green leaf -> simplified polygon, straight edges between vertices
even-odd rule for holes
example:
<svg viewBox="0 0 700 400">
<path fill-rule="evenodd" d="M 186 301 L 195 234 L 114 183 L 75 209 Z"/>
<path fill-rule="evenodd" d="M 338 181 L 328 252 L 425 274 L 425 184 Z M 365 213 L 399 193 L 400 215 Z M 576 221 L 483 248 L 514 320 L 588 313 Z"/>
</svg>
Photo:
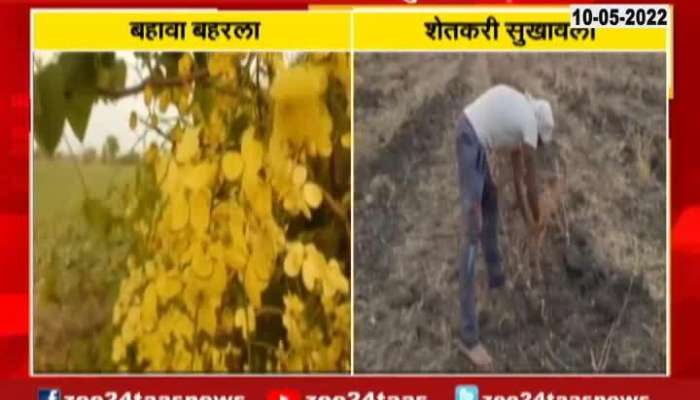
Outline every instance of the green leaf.
<svg viewBox="0 0 700 400">
<path fill-rule="evenodd" d="M 98 55 L 91 53 L 62 53 L 58 59 L 58 64 L 62 71 L 65 78 L 63 92 L 66 105 L 66 117 L 77 138 L 82 141 L 84 138 L 92 107 L 97 97 L 96 85 L 98 80 L 98 71 L 97 66 L 98 60 Z"/>
<path fill-rule="evenodd" d="M 137 126 L 138 122 L 138 118 L 136 112 L 134 111 L 132 111 L 130 115 L 129 124 L 129 126 L 131 130 L 135 130 Z"/>
<path fill-rule="evenodd" d="M 178 76 L 178 62 L 183 53 L 181 52 L 167 52 L 161 54 L 158 58 L 158 63 L 164 67 L 166 71 L 166 75 L 165 76 L 170 78 Z"/>
<path fill-rule="evenodd" d="M 92 105 L 94 104 L 96 97 L 95 92 L 91 93 L 75 93 L 66 100 L 66 116 L 69 123 L 78 139 L 82 142 L 84 138 L 91 111 Z"/>
<path fill-rule="evenodd" d="M 105 53 L 98 53 L 97 56 L 97 62 L 99 66 L 107 67 L 111 67 L 114 65 L 116 58 L 116 54 L 113 52 L 107 52 Z"/>
<path fill-rule="evenodd" d="M 122 60 L 116 60 L 111 67 L 101 67 L 97 68 L 96 87 L 107 90 L 116 91 L 124 89 L 126 81 L 127 68 L 126 63 Z"/>
<path fill-rule="evenodd" d="M 97 73 L 96 86 L 101 89 L 109 89 L 111 85 L 111 68 L 99 67 Z"/>
<path fill-rule="evenodd" d="M 34 132 L 35 138 L 40 146 L 49 154 L 53 154 L 61 138 L 66 115 L 65 86 L 65 78 L 61 67 L 57 64 L 51 64 L 35 75 L 35 79 L 34 96 L 33 100 L 34 104 Z"/>
<path fill-rule="evenodd" d="M 65 88 L 69 93 L 94 91 L 97 80 L 96 55 L 93 53 L 61 53 L 58 59 L 58 63 L 64 73 L 65 79 Z"/>
<path fill-rule="evenodd" d="M 121 90 L 125 88 L 127 69 L 126 64 L 124 60 L 117 60 L 114 64 L 111 70 L 111 88 L 114 90 Z"/>
</svg>

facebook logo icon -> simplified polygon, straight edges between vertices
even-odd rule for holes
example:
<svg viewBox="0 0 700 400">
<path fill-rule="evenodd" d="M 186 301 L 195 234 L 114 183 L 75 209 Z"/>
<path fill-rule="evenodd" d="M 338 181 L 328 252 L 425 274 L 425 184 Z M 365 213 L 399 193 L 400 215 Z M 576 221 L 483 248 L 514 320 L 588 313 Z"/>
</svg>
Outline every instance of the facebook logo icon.
<svg viewBox="0 0 700 400">
<path fill-rule="evenodd" d="M 38 400 L 61 400 L 61 394 L 60 390 L 56 389 L 39 389 L 38 394 Z"/>
<path fill-rule="evenodd" d="M 479 394 L 478 387 L 474 385 L 461 385 L 456 387 L 455 394 L 455 400 L 479 400 Z"/>
</svg>

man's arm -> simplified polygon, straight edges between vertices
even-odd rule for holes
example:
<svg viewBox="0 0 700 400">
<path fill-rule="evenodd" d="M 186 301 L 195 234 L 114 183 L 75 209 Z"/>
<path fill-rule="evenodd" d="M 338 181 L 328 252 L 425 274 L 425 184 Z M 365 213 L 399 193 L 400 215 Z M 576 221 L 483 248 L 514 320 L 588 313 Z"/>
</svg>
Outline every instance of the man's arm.
<svg viewBox="0 0 700 400">
<path fill-rule="evenodd" d="M 523 155 L 525 167 L 525 184 L 527 191 L 528 202 L 532 212 L 533 219 L 536 224 L 540 223 L 539 197 L 538 196 L 538 183 L 535 156 L 535 149 L 528 145 L 524 144 L 521 146 Z"/>
<path fill-rule="evenodd" d="M 516 203 L 526 223 L 531 226 L 534 222 L 531 212 L 530 207 L 526 205 L 525 195 L 523 193 L 523 183 L 525 166 L 523 158 L 523 151 L 520 146 L 518 148 L 512 151 L 511 156 L 513 175 L 514 190 L 516 195 Z"/>
</svg>

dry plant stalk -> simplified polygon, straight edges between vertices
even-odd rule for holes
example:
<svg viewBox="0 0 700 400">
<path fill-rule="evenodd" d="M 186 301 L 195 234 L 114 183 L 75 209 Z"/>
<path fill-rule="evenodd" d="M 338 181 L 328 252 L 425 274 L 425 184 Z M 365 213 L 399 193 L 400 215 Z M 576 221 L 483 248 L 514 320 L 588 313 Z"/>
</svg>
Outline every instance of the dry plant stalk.
<svg viewBox="0 0 700 400">
<path fill-rule="evenodd" d="M 541 251 L 548 225 L 555 217 L 560 208 L 560 204 L 562 192 L 561 182 L 556 178 L 546 183 L 539 198 L 540 222 L 532 229 L 531 236 L 534 239 L 530 251 L 533 258 L 534 267 L 539 280 L 542 280 L 541 259 Z"/>
<path fill-rule="evenodd" d="M 539 197 L 539 206 L 540 218 L 538 222 L 535 226 L 529 227 L 526 240 L 524 242 L 523 254 L 527 264 L 533 268 L 536 281 L 542 282 L 543 278 L 541 266 L 541 253 L 548 227 L 552 221 L 556 221 L 562 231 L 567 229 L 565 220 L 565 216 L 562 216 L 563 207 L 562 198 L 564 190 L 564 183 L 559 174 L 559 168 L 556 168 L 556 174 L 545 182 Z M 529 209 L 528 204 L 522 204 L 519 206 Z M 523 201 L 527 203 L 527 198 L 523 196 Z"/>
</svg>

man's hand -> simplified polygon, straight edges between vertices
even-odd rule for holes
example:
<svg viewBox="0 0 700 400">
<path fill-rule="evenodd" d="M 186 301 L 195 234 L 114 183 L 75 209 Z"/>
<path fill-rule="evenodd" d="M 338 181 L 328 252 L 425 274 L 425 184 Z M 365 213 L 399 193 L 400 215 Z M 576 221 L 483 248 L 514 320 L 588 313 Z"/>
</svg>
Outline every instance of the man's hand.
<svg viewBox="0 0 700 400">
<path fill-rule="evenodd" d="M 532 220 L 534 226 L 540 224 L 540 208 L 538 192 L 538 183 L 535 159 L 535 149 L 527 145 L 522 145 L 522 152 L 524 160 L 525 170 L 525 183 L 528 201 L 532 215 Z"/>
<path fill-rule="evenodd" d="M 534 228 L 541 225 L 539 201 L 537 187 L 537 180 L 535 160 L 535 149 L 527 145 L 521 145 L 511 153 L 512 159 L 514 187 L 516 198 L 516 203 L 526 223 L 529 227 Z"/>
<path fill-rule="evenodd" d="M 533 226 L 534 222 L 534 219 L 531 212 L 531 208 L 524 193 L 524 173 L 525 167 L 522 149 L 519 147 L 512 152 L 511 156 L 514 191 L 516 196 L 516 202 L 515 206 L 519 209 L 522 216 L 527 226 Z"/>
</svg>

